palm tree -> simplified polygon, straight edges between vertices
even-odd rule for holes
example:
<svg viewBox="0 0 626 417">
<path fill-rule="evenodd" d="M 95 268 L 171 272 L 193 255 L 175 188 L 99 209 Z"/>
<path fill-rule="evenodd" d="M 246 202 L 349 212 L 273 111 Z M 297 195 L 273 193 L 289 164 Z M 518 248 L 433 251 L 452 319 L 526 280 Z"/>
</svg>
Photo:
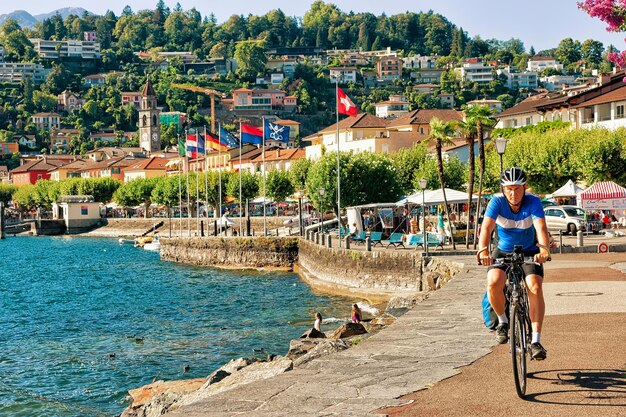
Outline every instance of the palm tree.
<svg viewBox="0 0 626 417">
<path fill-rule="evenodd" d="M 446 122 L 434 117 L 430 121 L 430 133 L 426 141 L 435 141 L 435 145 L 439 179 L 442 190 L 444 202 L 444 207 L 448 220 L 448 224 L 453 247 L 454 250 L 456 250 L 454 239 L 452 235 L 452 227 L 450 219 L 449 210 L 445 191 L 444 172 L 443 168 L 442 149 L 443 145 L 453 144 L 451 137 L 455 134 L 455 122 Z"/>
<path fill-rule="evenodd" d="M 475 114 L 477 107 L 472 106 L 464 110 L 465 116 L 463 121 L 458 123 L 463 133 L 465 141 L 468 147 L 469 154 L 468 161 L 468 186 L 467 190 L 468 194 L 467 209 L 467 215 L 468 215 L 466 231 L 466 248 L 469 249 L 470 239 L 470 223 L 469 218 L 471 211 L 472 196 L 474 187 L 475 165 L 475 156 L 474 145 L 477 134 L 477 126 Z"/>
<path fill-rule="evenodd" d="M 479 165 L 480 169 L 479 174 L 479 189 L 474 231 L 474 249 L 476 249 L 477 241 L 477 237 L 476 235 L 483 187 L 483 181 L 485 170 L 484 134 L 484 128 L 490 128 L 494 126 L 495 122 L 493 115 L 493 111 L 486 104 L 481 106 L 476 106 L 473 115 L 474 120 L 476 124 L 476 132 L 478 140 L 479 160 Z"/>
</svg>

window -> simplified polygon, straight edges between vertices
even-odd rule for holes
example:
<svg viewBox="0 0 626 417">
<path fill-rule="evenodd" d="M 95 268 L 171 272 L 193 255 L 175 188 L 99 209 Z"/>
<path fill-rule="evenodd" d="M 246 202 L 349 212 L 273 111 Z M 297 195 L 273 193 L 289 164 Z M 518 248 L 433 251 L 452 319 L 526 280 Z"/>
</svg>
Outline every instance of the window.
<svg viewBox="0 0 626 417">
<path fill-rule="evenodd" d="M 624 105 L 619 105 L 617 106 L 616 107 L 616 113 L 615 117 L 618 118 L 624 118 Z"/>
</svg>

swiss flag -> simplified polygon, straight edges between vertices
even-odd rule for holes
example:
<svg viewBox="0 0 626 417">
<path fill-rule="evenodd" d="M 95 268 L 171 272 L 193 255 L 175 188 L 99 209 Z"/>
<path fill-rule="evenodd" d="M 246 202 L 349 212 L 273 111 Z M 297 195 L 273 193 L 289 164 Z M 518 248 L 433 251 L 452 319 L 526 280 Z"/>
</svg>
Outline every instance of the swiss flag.
<svg viewBox="0 0 626 417">
<path fill-rule="evenodd" d="M 358 108 L 342 90 L 343 89 L 337 88 L 337 105 L 338 113 L 347 115 L 352 116 L 357 116 L 358 112 Z"/>
</svg>

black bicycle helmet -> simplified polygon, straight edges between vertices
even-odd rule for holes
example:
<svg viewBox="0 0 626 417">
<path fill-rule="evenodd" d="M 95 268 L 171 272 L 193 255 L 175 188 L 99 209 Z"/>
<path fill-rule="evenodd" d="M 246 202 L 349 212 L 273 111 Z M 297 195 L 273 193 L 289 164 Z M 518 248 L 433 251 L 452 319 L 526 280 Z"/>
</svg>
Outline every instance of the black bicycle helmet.
<svg viewBox="0 0 626 417">
<path fill-rule="evenodd" d="M 509 169 L 502 171 L 501 175 L 500 182 L 502 186 L 523 185 L 527 183 L 527 177 L 525 173 L 521 168 L 514 167 Z"/>
</svg>

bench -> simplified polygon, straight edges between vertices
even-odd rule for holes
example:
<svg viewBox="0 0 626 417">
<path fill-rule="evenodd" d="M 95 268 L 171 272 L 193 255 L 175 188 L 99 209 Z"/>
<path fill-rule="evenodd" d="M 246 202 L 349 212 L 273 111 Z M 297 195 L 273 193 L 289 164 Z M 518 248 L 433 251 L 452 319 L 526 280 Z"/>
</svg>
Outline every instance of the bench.
<svg viewBox="0 0 626 417">
<path fill-rule="evenodd" d="M 444 248 L 442 239 L 436 234 L 432 234 L 428 233 L 427 236 L 427 243 L 429 247 L 441 247 L 442 251 Z M 423 234 L 413 235 L 410 239 L 407 245 L 409 246 L 424 247 Z"/>
<path fill-rule="evenodd" d="M 391 247 L 389 246 L 394 246 L 394 248 L 398 248 L 400 246 L 405 247 L 404 244 L 404 234 L 402 233 L 391 233 L 388 240 L 384 242 L 387 243 L 387 248 Z"/>
<path fill-rule="evenodd" d="M 372 246 L 377 246 L 375 245 L 380 244 L 382 246 L 383 246 L 382 241 L 382 232 L 371 232 L 369 237 L 372 244 Z"/>
</svg>

